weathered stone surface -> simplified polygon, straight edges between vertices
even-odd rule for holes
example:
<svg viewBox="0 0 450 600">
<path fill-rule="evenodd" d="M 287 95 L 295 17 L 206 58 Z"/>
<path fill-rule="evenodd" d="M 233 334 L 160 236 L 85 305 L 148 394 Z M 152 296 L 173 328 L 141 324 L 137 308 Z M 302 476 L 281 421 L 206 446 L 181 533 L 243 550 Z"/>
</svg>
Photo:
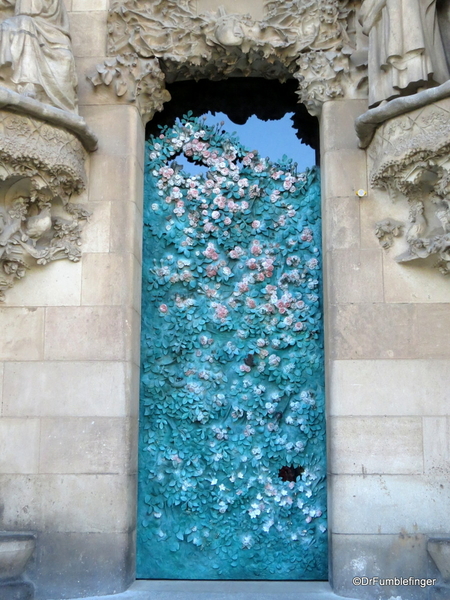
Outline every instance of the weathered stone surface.
<svg viewBox="0 0 450 600">
<path fill-rule="evenodd" d="M 4 384 L 3 415 L 13 417 L 123 417 L 127 415 L 131 392 L 130 387 L 131 372 L 126 364 L 118 362 L 98 361 L 67 362 L 63 361 L 47 361 L 43 362 L 8 362 L 5 367 Z"/>
<path fill-rule="evenodd" d="M 399 359 L 420 357 L 420 351 L 414 344 L 415 306 L 404 304 L 390 305 L 381 303 L 377 304 L 363 304 L 344 304 L 332 307 L 330 318 L 333 338 L 332 349 L 332 358 L 341 360 L 350 359 L 373 359 L 394 358 Z"/>
<path fill-rule="evenodd" d="M 122 533 L 134 530 L 136 519 L 135 511 L 136 481 L 135 474 L 50 474 L 29 475 L 13 474 L 0 474 L 0 506 L 2 506 L 2 527 L 6 530 L 29 530 L 39 532 Z"/>
<path fill-rule="evenodd" d="M 134 305 L 138 311 L 140 307 L 139 299 L 134 297 L 133 292 L 140 289 L 141 267 L 133 254 L 96 253 L 84 256 L 83 265 L 83 275 L 82 280 L 83 284 L 82 305 Z"/>
<path fill-rule="evenodd" d="M 109 4 L 108 0 L 72 0 L 72 5 L 71 10 L 74 12 L 80 12 L 103 11 L 107 11 Z"/>
<path fill-rule="evenodd" d="M 430 476 L 404 475 L 362 475 L 330 475 L 330 494 L 333 499 L 332 522 L 332 532 L 344 534 L 397 534 L 401 532 L 407 535 L 411 535 L 417 532 L 426 532 L 431 535 L 445 535 L 450 529 L 450 496 L 447 482 L 443 484 L 441 479 Z"/>
<path fill-rule="evenodd" d="M 80 57 L 101 56 L 105 56 L 105 41 L 106 19 L 106 13 L 102 10 L 95 11 L 91 10 L 89 11 L 73 11 L 70 15 L 70 20 L 73 42 L 73 51 L 76 58 Z"/>
<path fill-rule="evenodd" d="M 108 306 L 82 307 L 48 307 L 46 311 L 45 348 L 45 359 L 50 360 L 70 360 L 74 361 L 83 360 L 124 360 L 127 352 L 126 338 L 129 334 L 128 322 L 121 307 Z M 70 343 L 68 343 L 67 334 L 71 332 Z"/>
<path fill-rule="evenodd" d="M 331 415 L 342 416 L 350 415 L 379 416 L 387 415 L 396 416 L 442 416 L 448 414 L 448 390 L 450 383 L 449 360 L 400 360 L 344 360 L 332 361 L 330 366 L 329 409 Z"/>
<path fill-rule="evenodd" d="M 39 469 L 41 473 L 79 474 L 84 473 L 127 473 L 136 471 L 136 457 L 131 455 L 131 448 L 135 449 L 135 445 L 131 442 L 137 437 L 136 422 L 122 418 L 99 417 L 65 418 L 42 418 L 41 425 L 41 439 L 39 459 Z"/>
<path fill-rule="evenodd" d="M 116 474 L 42 474 L 37 478 L 38 498 L 38 517 L 35 528 L 39 531 L 55 532 L 104 533 L 122 533 L 135 529 L 135 509 L 136 483 L 136 475 Z"/>
<path fill-rule="evenodd" d="M 40 434 L 40 426 L 39 419 L 17 418 L 4 418 L 0 418 L 0 472 L 5 473 L 34 473 L 38 472 Z"/>
<path fill-rule="evenodd" d="M 334 249 L 329 252 L 327 263 L 327 270 L 329 285 L 329 299 L 332 304 L 349 303 L 360 303 L 369 302 L 378 303 L 384 301 L 384 294 L 382 272 L 382 250 Z"/>
<path fill-rule="evenodd" d="M 328 427 L 329 443 L 329 463 L 331 472 L 337 474 L 423 474 L 423 448 L 422 419 L 415 417 L 356 417 L 332 417 L 329 421 Z"/>
<path fill-rule="evenodd" d="M 0 417 L 4 416 L 3 415 L 3 391 L 4 371 L 4 365 L 1 361 L 0 364 Z"/>
<path fill-rule="evenodd" d="M 343 304 L 331 307 L 330 321 L 333 331 L 333 358 L 343 360 L 347 359 L 420 358 L 450 358 L 450 351 L 444 333 L 450 325 L 450 315 L 445 304 L 386 304 L 380 303 L 366 304 Z"/>
<path fill-rule="evenodd" d="M 0 474 L 0 507 L 2 530 L 35 531 L 39 528 L 40 523 L 39 490 L 37 483 L 37 475 L 26 475 L 25 474 Z"/>
<path fill-rule="evenodd" d="M 395 251 L 393 250 L 383 256 L 383 275 L 385 300 L 389 303 L 419 303 L 427 304 L 440 303 L 447 304 L 450 300 L 450 289 L 448 278 L 438 276 L 434 270 L 429 268 L 417 261 L 406 264 L 399 264 L 394 259 Z M 436 261 L 432 261 L 431 265 Z"/>
<path fill-rule="evenodd" d="M 360 189 L 367 189 L 366 166 L 366 157 L 365 153 L 359 150 L 338 150 L 324 151 L 322 158 L 322 168 L 323 172 L 322 181 L 322 192 L 325 198 L 349 197 L 354 198 L 357 203 L 356 191 Z"/>
<path fill-rule="evenodd" d="M 143 166 L 144 156 L 145 131 L 139 114 L 137 110 L 134 106 L 101 106 L 92 105 L 83 107 L 79 110 L 91 127 L 94 128 L 98 136 L 99 144 L 98 150 L 93 158 L 94 162 L 101 155 L 110 157 L 114 156 L 129 157 L 136 157 L 140 165 Z"/>
<path fill-rule="evenodd" d="M 27 275 L 6 292 L 5 302 L 7 307 L 22 306 L 26 303 L 32 306 L 78 306 L 81 302 L 82 272 L 82 261 L 68 264 L 64 261 L 55 261 L 44 266 L 36 266 Z"/>
<path fill-rule="evenodd" d="M 0 360 L 39 360 L 43 358 L 44 308 L 15 308 L 2 306 L 0 309 L 0 329 L 3 333 L 0 337 Z"/>
<path fill-rule="evenodd" d="M 376 584 L 372 586 L 354 586 L 353 577 L 361 577 L 386 579 L 398 577 L 425 579 L 434 579 L 438 575 L 427 562 L 426 551 L 427 536 L 422 534 L 407 534 L 402 532 L 395 535 L 354 535 L 332 534 L 331 538 L 332 566 L 332 585 L 336 594 L 361 600 L 371 600 L 375 598 L 383 600 L 400 597 L 404 600 L 428 600 L 429 587 L 384 585 Z"/>
<path fill-rule="evenodd" d="M 142 239 L 143 217 L 138 205 L 133 202 L 113 202 L 111 206 L 111 230 L 110 251 L 120 253 L 125 249 L 129 252 L 132 252 L 140 261 L 142 254 Z"/>
<path fill-rule="evenodd" d="M 139 196 L 143 194 L 143 173 L 142 169 L 134 156 L 110 156 L 98 154 L 92 157 L 91 161 L 90 172 L 91 183 L 89 193 L 89 197 L 90 201 L 113 201 L 125 203 L 125 202 L 138 201 Z M 132 147 L 130 143 L 130 155 L 132 151 Z"/>
<path fill-rule="evenodd" d="M 324 198 L 323 203 L 324 207 L 323 222 L 324 242 L 328 251 L 350 248 L 358 248 L 360 245 L 361 232 L 360 234 L 360 203 L 353 197 Z"/>
<path fill-rule="evenodd" d="M 111 201 L 90 201 L 87 208 L 92 214 L 83 232 L 83 247 L 86 253 L 103 252 L 109 252 L 110 243 L 111 209 Z"/>
<path fill-rule="evenodd" d="M 355 121 L 367 108 L 367 99 L 355 100 L 343 99 L 341 100 L 335 100 L 324 103 L 320 119 L 320 123 L 321 147 L 327 151 L 336 150 L 357 150 L 359 141 L 354 126 Z"/>
<path fill-rule="evenodd" d="M 416 344 L 417 354 L 424 358 L 450 358 L 450 346 L 444 339 L 445 333 L 450 325 L 450 312 L 447 305 L 443 304 L 422 304 L 417 305 L 416 311 L 417 317 L 415 321 L 414 334 L 414 343 Z"/>
<path fill-rule="evenodd" d="M 450 474 L 450 417 L 436 417 L 429 416 L 423 419 L 424 457 L 424 466 L 426 472 L 434 473 L 446 481 Z"/>
<path fill-rule="evenodd" d="M 35 563 L 28 573 L 36 585 L 36 600 L 58 599 L 120 593 L 129 587 L 134 579 L 135 536 L 133 532 L 117 533 L 59 533 L 47 532 L 40 534 Z"/>
</svg>

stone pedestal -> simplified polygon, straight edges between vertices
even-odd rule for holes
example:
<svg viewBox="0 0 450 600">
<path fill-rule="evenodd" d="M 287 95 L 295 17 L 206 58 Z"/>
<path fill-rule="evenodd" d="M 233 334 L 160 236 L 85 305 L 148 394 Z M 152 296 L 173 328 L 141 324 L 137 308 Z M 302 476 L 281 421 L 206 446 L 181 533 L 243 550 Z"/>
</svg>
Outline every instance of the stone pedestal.
<svg viewBox="0 0 450 600">
<path fill-rule="evenodd" d="M 33 600 L 34 596 L 34 586 L 30 583 L 22 580 L 21 577 L 30 558 L 35 548 L 36 540 L 34 534 L 7 532 L 2 532 L 0 535 L 0 596 L 1 600 Z"/>
</svg>

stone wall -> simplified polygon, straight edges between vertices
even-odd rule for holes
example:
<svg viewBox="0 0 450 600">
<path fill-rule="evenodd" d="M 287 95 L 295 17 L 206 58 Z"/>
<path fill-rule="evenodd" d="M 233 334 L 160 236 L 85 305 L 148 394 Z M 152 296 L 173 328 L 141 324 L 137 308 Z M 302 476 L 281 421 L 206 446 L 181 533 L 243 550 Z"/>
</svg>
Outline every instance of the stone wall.
<svg viewBox="0 0 450 600">
<path fill-rule="evenodd" d="M 87 161 L 89 188 L 79 199 L 93 214 L 83 233 L 83 259 L 78 263 L 59 261 L 33 270 L 6 294 L 6 302 L 0 306 L 1 413 L 0 424 L 0 529 L 38 531 L 37 548 L 28 574 L 37 587 L 37 598 L 42 600 L 123 591 L 134 579 L 139 348 L 144 126 L 135 106 L 109 105 L 106 99 L 94 94 L 85 74 L 105 58 L 108 0 L 69 0 L 66 4 L 70 14 L 73 47 L 78 69 L 80 113 L 99 136 L 99 148 Z"/>
<path fill-rule="evenodd" d="M 84 231 L 83 257 L 81 263 L 58 262 L 32 271 L 9 292 L 0 313 L 0 529 L 29 530 L 38 532 L 37 551 L 27 574 L 36 583 L 38 600 L 120 592 L 134 579 L 139 348 L 144 128 L 138 109 L 101 88 L 95 90 L 86 77 L 105 59 L 108 0 L 67 0 L 79 78 L 80 113 L 99 137 L 99 149 L 88 160 L 88 190 L 80 200 L 94 213 Z M 360 598 L 429 598 L 426 589 L 354 588 L 352 576 L 436 576 L 437 571 L 425 552 L 428 537 L 450 534 L 450 497 L 448 488 L 450 449 L 448 400 L 450 347 L 447 342 L 450 294 L 448 279 L 428 267 L 397 264 L 380 246 L 374 234 L 374 223 L 393 211 L 391 201 L 383 192 L 369 190 L 368 196 L 359 200 L 355 191 L 369 188 L 365 151 L 358 149 L 353 120 L 368 108 L 362 100 L 334 100 L 325 103 L 321 120 L 324 219 L 326 344 L 328 397 L 329 491 L 332 584 L 337 593 Z M 258 18 L 258 5 L 254 2 L 250 10 Z"/>
<path fill-rule="evenodd" d="M 328 386 L 329 499 L 331 543 L 331 582 L 336 593 L 357 598 L 387 598 L 398 595 L 404 600 L 429 597 L 430 590 L 416 587 L 354 587 L 351 579 L 356 576 L 438 578 L 436 567 L 427 554 L 426 544 L 429 537 L 445 537 L 450 530 L 449 458 L 450 452 L 448 392 L 450 349 L 444 332 L 450 324 L 449 310 L 450 290 L 448 279 L 429 265 L 397 264 L 393 250 L 383 251 L 375 235 L 375 224 L 387 216 L 398 217 L 402 207 L 392 201 L 386 192 L 371 189 L 368 178 L 372 165 L 358 145 L 353 123 L 366 108 L 363 101 L 342 101 L 325 103 L 322 118 L 324 244 L 327 252 L 325 292 Z M 356 193 L 359 188 L 369 192 L 358 201 Z"/>
</svg>

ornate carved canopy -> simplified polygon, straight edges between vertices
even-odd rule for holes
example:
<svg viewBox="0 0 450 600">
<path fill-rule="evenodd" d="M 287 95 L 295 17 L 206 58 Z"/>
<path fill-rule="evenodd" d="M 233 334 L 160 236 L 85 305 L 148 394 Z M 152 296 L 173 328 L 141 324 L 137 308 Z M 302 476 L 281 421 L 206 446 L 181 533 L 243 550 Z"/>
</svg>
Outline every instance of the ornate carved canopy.
<svg viewBox="0 0 450 600">
<path fill-rule="evenodd" d="M 108 54 L 112 57 L 97 67 L 97 73 L 91 77 L 93 84 L 109 86 L 116 95 L 127 101 L 136 101 L 147 120 L 170 98 L 164 90 L 164 80 L 171 82 L 182 79 L 221 79 L 231 76 L 258 76 L 283 80 L 294 77 L 299 81 L 299 97 L 313 115 L 319 114 L 324 100 L 331 97 L 354 96 L 365 82 L 365 65 L 352 60 L 357 44 L 355 12 L 358 0 L 266 0 L 264 4 L 264 19 L 256 20 L 249 14 L 229 14 L 222 8 L 216 13 L 208 12 L 198 13 L 190 0 L 161 0 L 153 2 L 142 0 L 113 0 L 109 13 L 108 30 Z"/>
</svg>

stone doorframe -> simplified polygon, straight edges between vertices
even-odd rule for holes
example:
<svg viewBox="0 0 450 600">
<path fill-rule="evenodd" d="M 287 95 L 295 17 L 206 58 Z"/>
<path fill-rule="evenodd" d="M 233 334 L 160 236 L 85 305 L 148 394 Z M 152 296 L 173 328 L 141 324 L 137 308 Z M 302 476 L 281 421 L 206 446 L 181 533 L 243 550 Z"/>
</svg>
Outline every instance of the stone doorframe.
<svg viewBox="0 0 450 600">
<path fill-rule="evenodd" d="M 294 11 L 292 0 L 274 1 L 258 2 L 248 3 L 253 15 L 234 14 L 220 8 L 215 14 L 195 11 L 190 0 L 163 0 L 158 3 L 149 3 L 144 0 L 112 0 L 108 18 L 107 59 L 88 77 L 102 103 L 115 105 L 111 110 L 133 134 L 128 146 L 142 169 L 142 150 L 145 139 L 145 126 L 170 98 L 165 82 L 205 78 L 215 80 L 236 76 L 285 80 L 289 78 L 297 78 L 299 102 L 304 103 L 310 113 L 320 118 L 323 210 L 324 299 L 327 373 L 330 373 L 331 355 L 328 341 L 332 330 L 330 319 L 334 291 L 330 287 L 330 251 L 353 243 L 351 230 L 342 238 L 342 225 L 337 222 L 343 209 L 352 212 L 357 205 L 356 190 L 367 187 L 365 152 L 359 149 L 354 126 L 355 118 L 367 109 L 366 68 L 364 61 L 358 61 L 359 43 L 356 19 L 357 0 L 315 0 Z M 138 302 L 135 297 L 133 303 L 133 389 L 138 390 L 139 352 L 135 339 L 139 328 Z M 112 140 L 106 116 L 97 126 Z M 133 202 L 142 207 L 142 190 L 135 186 Z M 329 440 L 329 469 L 333 474 L 333 439 Z M 138 397 L 132 397 L 130 415 L 138 414 Z M 333 524 L 333 493 L 329 497 L 330 532 Z M 328 381 L 328 412 L 333 401 L 332 386 Z M 134 538 L 132 534 L 128 548 L 128 558 L 132 559 Z M 123 172 L 122 176 L 137 179 L 135 170 L 130 167 L 130 173 Z M 135 222 L 134 245 L 141 233 Z M 137 456 L 137 438 L 130 441 Z M 136 508 L 128 506 L 128 519 L 132 520 L 131 512 Z M 330 573 L 334 570 L 332 555 Z M 125 240 L 132 245 L 134 240 Z"/>
</svg>

